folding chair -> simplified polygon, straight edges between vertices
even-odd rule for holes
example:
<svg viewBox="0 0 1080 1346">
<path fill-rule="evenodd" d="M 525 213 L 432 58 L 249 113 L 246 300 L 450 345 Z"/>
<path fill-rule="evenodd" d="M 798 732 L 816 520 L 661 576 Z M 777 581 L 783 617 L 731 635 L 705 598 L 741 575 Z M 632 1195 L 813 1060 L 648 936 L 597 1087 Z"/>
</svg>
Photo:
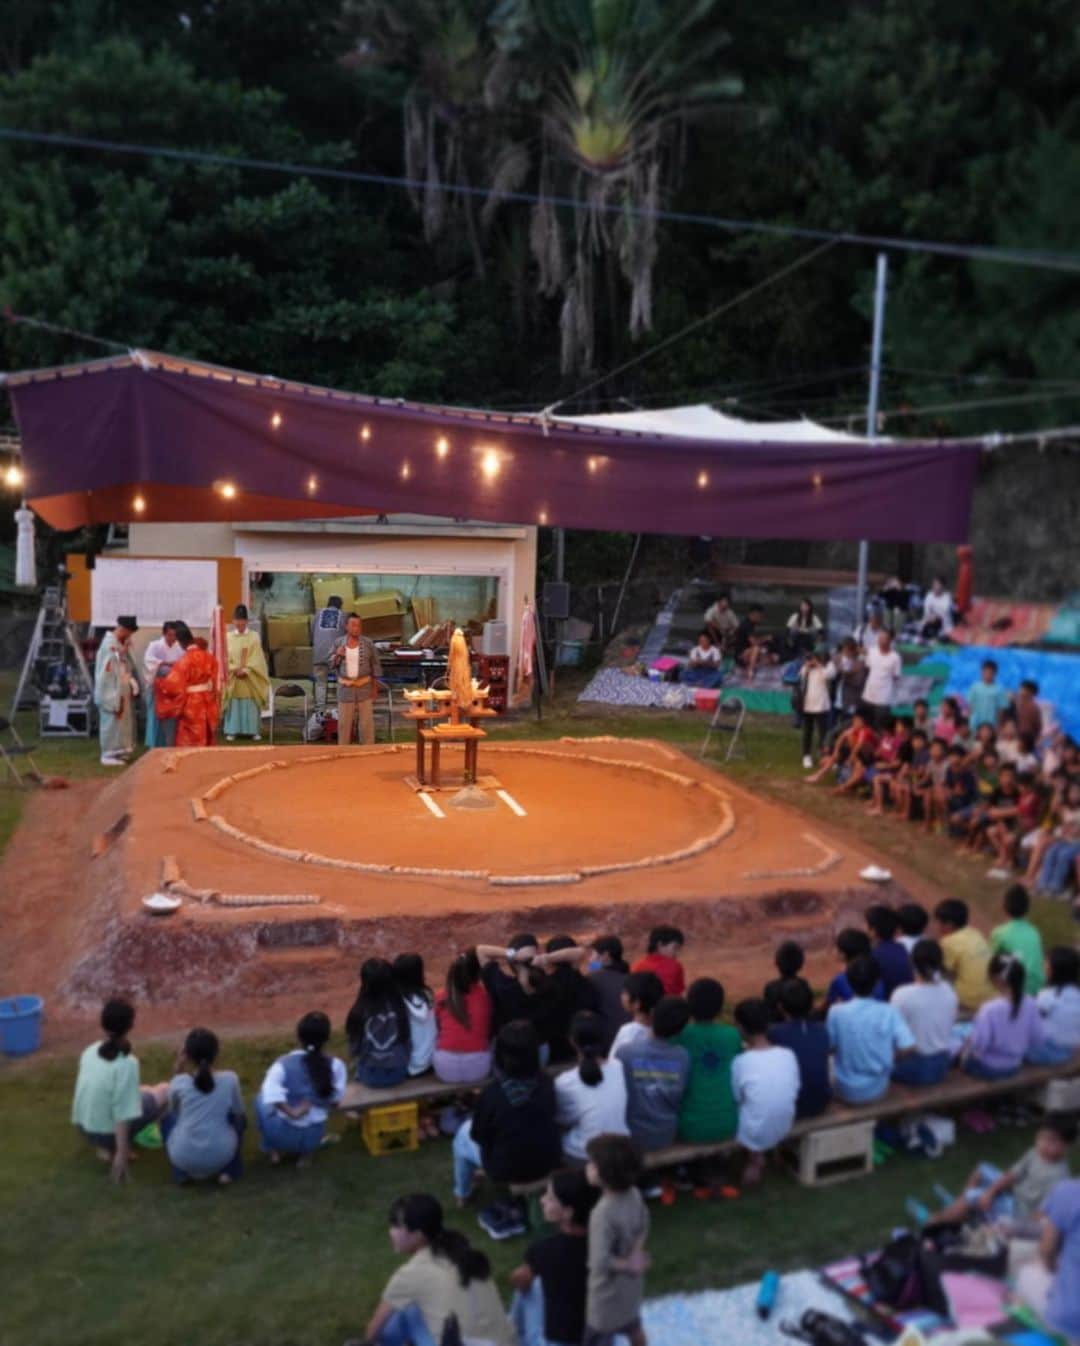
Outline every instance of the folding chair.
<svg viewBox="0 0 1080 1346">
<path fill-rule="evenodd" d="M 269 741 L 272 746 L 275 740 L 276 717 L 278 712 L 278 699 L 295 701 L 298 697 L 302 699 L 301 742 L 308 742 L 308 726 L 310 715 L 310 704 L 307 689 L 296 682 L 288 682 L 277 685 L 271 684 L 269 699 L 270 725 Z M 282 714 L 295 714 L 294 707 L 282 707 Z"/>
<path fill-rule="evenodd" d="M 392 744 L 395 740 L 393 688 L 390 684 L 378 679 L 376 685 L 377 689 L 373 709 L 374 715 L 385 714 L 388 737 Z M 385 700 L 382 699 L 385 693 Z"/>
<path fill-rule="evenodd" d="M 736 754 L 736 748 L 742 729 L 746 714 L 746 703 L 736 695 L 726 698 L 721 697 L 710 720 L 702 746 L 700 756 L 704 760 L 708 750 L 711 738 L 714 733 L 728 732 L 731 736 L 726 753 L 723 760 L 726 764 L 735 754 L 741 757 L 745 755 L 741 750 Z"/>
<path fill-rule="evenodd" d="M 6 771 L 9 772 L 17 787 L 24 788 L 31 781 L 40 785 L 44 779 L 32 756 L 33 749 L 22 741 L 12 721 L 0 715 L 0 758 Z M 20 774 L 16 761 L 19 757 L 25 758 L 29 769 Z"/>
</svg>

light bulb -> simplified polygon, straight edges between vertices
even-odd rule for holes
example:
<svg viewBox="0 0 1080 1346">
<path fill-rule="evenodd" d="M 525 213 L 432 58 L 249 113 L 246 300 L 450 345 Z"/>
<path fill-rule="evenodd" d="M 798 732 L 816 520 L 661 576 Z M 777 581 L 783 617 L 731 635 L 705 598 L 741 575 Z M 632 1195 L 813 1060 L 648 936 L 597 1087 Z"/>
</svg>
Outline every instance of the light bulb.
<svg viewBox="0 0 1080 1346">
<path fill-rule="evenodd" d="M 222 484 L 220 490 L 223 497 L 227 500 L 231 500 L 235 498 L 237 494 L 237 489 L 234 483 L 226 481 Z"/>
<path fill-rule="evenodd" d="M 812 484 L 815 490 L 821 489 L 823 482 L 823 478 L 821 472 L 815 472 L 812 477 Z"/>
<path fill-rule="evenodd" d="M 440 436 L 435 443 L 435 449 L 437 456 L 441 459 L 445 459 L 450 451 L 450 443 L 446 436 Z"/>
<path fill-rule="evenodd" d="M 484 451 L 481 463 L 481 470 L 488 481 L 493 481 L 499 474 L 501 467 L 499 455 L 496 449 L 489 448 Z"/>
<path fill-rule="evenodd" d="M 272 428 L 276 430 L 281 426 L 283 419 L 279 412 L 274 412 L 270 421 Z"/>
<path fill-rule="evenodd" d="M 709 474 L 703 470 L 698 473 L 697 480 L 697 485 L 699 489 L 706 489 L 709 483 Z"/>
<path fill-rule="evenodd" d="M 371 427 L 367 424 L 363 424 L 359 432 L 359 437 L 364 443 L 370 441 L 372 434 Z"/>
<path fill-rule="evenodd" d="M 411 475 L 411 465 L 406 461 L 401 465 L 400 474 L 402 480 L 408 480 Z"/>
<path fill-rule="evenodd" d="M 132 503 L 134 512 L 140 514 L 144 512 L 146 508 L 146 499 L 141 495 L 136 495 L 134 498 Z"/>
<path fill-rule="evenodd" d="M 11 488 L 20 488 L 24 483 L 25 477 L 22 469 L 16 462 L 9 465 L 4 474 L 4 481 L 5 485 Z"/>
</svg>

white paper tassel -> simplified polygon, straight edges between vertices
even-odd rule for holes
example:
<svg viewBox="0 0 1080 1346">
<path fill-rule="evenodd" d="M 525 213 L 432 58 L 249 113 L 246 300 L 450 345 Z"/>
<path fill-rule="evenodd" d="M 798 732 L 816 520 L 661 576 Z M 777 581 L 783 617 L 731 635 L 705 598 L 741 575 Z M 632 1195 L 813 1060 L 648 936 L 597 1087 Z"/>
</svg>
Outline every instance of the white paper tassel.
<svg viewBox="0 0 1080 1346">
<path fill-rule="evenodd" d="M 17 531 L 15 582 L 17 587 L 36 588 L 35 533 L 33 512 L 24 502 L 15 512 Z"/>
</svg>

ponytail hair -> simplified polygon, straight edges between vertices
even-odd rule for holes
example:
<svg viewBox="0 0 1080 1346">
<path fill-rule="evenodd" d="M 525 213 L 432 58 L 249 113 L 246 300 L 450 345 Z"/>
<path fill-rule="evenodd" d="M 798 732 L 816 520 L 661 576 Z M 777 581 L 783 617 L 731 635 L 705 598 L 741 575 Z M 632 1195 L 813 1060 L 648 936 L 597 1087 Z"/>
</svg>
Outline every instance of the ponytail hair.
<svg viewBox="0 0 1080 1346">
<path fill-rule="evenodd" d="M 1016 1020 L 1023 1000 L 1026 976 L 1026 971 L 1022 960 L 1017 956 L 998 952 L 992 958 L 988 968 L 990 979 L 1003 979 L 1007 985 L 1012 1005 L 1011 1018 Z"/>
<path fill-rule="evenodd" d="M 471 1028 L 471 1024 L 467 998 L 468 994 L 479 981 L 481 976 L 481 966 L 474 946 L 455 957 L 448 970 L 446 982 L 446 1000 L 448 1009 L 454 1018 L 466 1028 Z"/>
<path fill-rule="evenodd" d="M 629 967 L 624 957 L 624 951 L 622 942 L 616 935 L 602 936 L 594 941 L 593 948 L 598 956 L 607 956 L 610 960 L 609 965 L 611 969 L 624 974 L 629 974 Z"/>
<path fill-rule="evenodd" d="M 100 1018 L 100 1025 L 106 1035 L 106 1039 L 98 1046 L 98 1054 L 100 1058 L 110 1062 L 122 1055 L 127 1056 L 132 1050 L 128 1035 L 135 1021 L 135 1010 L 128 1000 L 117 998 L 105 1002 Z"/>
<path fill-rule="evenodd" d="M 188 1061 L 195 1065 L 194 1085 L 202 1094 L 210 1094 L 216 1085 L 211 1067 L 219 1054 L 219 1041 L 213 1032 L 204 1028 L 195 1028 L 189 1032 L 185 1041 L 184 1054 Z"/>
<path fill-rule="evenodd" d="M 321 1099 L 330 1099 L 333 1094 L 333 1074 L 331 1061 L 322 1050 L 329 1039 L 331 1027 L 329 1018 L 322 1012 L 314 1011 L 304 1015 L 297 1025 L 297 1038 L 305 1053 L 304 1060 L 315 1094 Z"/>
<path fill-rule="evenodd" d="M 605 1042 L 604 1026 L 600 1016 L 590 1011 L 581 1011 L 574 1016 L 571 1027 L 570 1038 L 580 1057 L 578 1073 L 582 1083 L 589 1087 L 597 1087 L 603 1080 L 601 1064 Z"/>
<path fill-rule="evenodd" d="M 473 1281 L 488 1280 L 492 1271 L 486 1254 L 472 1247 L 464 1234 L 444 1228 L 442 1206 L 436 1198 L 428 1194 L 415 1194 L 394 1200 L 389 1213 L 389 1221 L 392 1226 L 404 1228 L 425 1238 L 433 1255 L 451 1262 L 457 1271 L 462 1287 L 466 1287 Z"/>
</svg>

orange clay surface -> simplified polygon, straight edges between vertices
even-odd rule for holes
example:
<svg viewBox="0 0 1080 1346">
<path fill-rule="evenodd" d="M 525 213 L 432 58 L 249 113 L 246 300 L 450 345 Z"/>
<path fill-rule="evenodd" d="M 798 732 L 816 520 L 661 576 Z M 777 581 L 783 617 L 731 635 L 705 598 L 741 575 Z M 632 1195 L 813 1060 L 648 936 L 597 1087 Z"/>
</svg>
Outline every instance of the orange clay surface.
<svg viewBox="0 0 1080 1346">
<path fill-rule="evenodd" d="M 519 928 L 545 937 L 566 930 L 583 941 L 601 932 L 618 933 L 636 957 L 652 924 L 669 919 L 687 929 L 687 970 L 720 972 L 732 991 L 757 989 L 769 972 L 775 942 L 791 936 L 806 944 L 812 974 L 832 973 L 832 933 L 874 900 L 902 900 L 904 875 L 882 889 L 858 879 L 858 871 L 876 857 L 804 816 L 740 789 L 719 773 L 660 743 L 636 740 L 482 746 L 479 772 L 494 775 L 528 815 L 518 818 L 502 800 L 493 809 L 457 811 L 446 789 L 434 797 L 447 817 L 435 818 L 404 780 L 415 769 L 411 744 L 398 752 L 352 749 L 342 758 L 323 747 L 231 748 L 148 754 L 120 776 L 33 798 L 0 870 L 0 974 L 7 989 L 45 994 L 59 1032 L 65 1022 L 86 1025 L 101 997 L 120 989 L 139 998 L 142 1031 L 191 1015 L 245 1028 L 279 1026 L 300 1009 L 319 1002 L 339 1017 L 347 1006 L 361 958 L 417 949 L 428 959 L 431 982 L 440 983 L 450 955 L 474 942 L 503 943 Z M 253 838 L 335 859 L 514 875 L 548 876 L 612 862 L 638 861 L 643 867 L 561 883 L 494 886 L 488 879 L 364 873 L 272 856 L 193 817 L 191 804 L 226 776 L 272 762 L 286 765 L 232 784 L 204 807 Z M 318 905 L 231 908 L 187 902 L 173 917 L 150 917 L 140 899 L 159 887 L 163 857 L 174 856 L 187 884 L 224 893 L 311 895 Z M 727 826 L 727 835 L 698 854 L 670 863 L 650 863 L 650 858 L 685 848 Z M 91 860 L 92 841 L 126 814 L 130 822 L 104 855 Z M 444 748 L 446 774 L 458 769 L 461 755 Z"/>
</svg>

